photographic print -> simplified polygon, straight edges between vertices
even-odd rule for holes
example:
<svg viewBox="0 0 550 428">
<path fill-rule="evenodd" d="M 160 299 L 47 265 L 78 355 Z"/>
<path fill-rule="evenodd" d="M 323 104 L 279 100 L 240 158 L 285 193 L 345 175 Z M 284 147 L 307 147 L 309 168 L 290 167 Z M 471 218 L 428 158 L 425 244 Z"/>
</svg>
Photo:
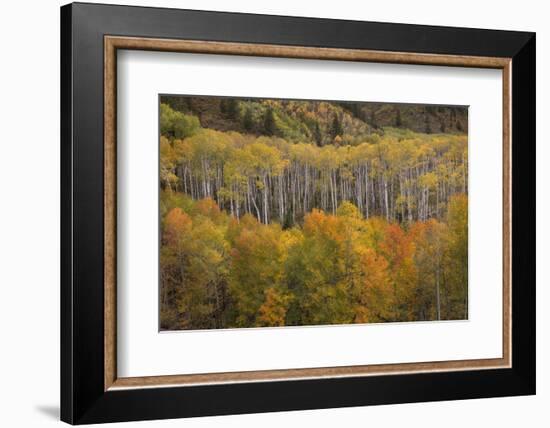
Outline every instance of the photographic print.
<svg viewBox="0 0 550 428">
<path fill-rule="evenodd" d="M 431 321 L 468 319 L 468 107 L 462 106 L 172 95 L 160 95 L 159 102 L 160 152 L 160 235 L 159 322 L 161 331 Z"/>
</svg>

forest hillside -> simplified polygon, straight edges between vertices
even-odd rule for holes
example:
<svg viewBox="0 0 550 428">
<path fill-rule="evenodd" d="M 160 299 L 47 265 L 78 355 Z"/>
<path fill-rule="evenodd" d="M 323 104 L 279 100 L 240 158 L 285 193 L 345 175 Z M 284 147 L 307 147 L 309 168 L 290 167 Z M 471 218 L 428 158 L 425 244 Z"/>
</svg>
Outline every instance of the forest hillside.
<svg viewBox="0 0 550 428">
<path fill-rule="evenodd" d="M 374 132 L 383 135 L 385 128 L 399 128 L 421 133 L 467 134 L 468 120 L 467 107 L 377 103 L 327 102 L 317 102 L 294 100 L 275 100 L 202 97 L 163 96 L 161 101 L 175 110 L 198 117 L 203 127 L 221 131 L 234 131 L 246 133 L 264 134 L 263 119 L 267 110 L 271 108 L 279 119 L 278 135 L 291 140 L 299 138 L 317 141 L 319 145 L 332 142 L 327 138 L 335 136 L 330 131 L 335 114 L 340 118 L 344 132 L 343 136 L 350 140 L 360 141 L 361 136 Z"/>
<path fill-rule="evenodd" d="M 161 329 L 191 329 L 461 319 L 467 318 L 467 109 L 458 107 L 197 97 L 162 97 L 160 108 L 161 258 Z"/>
</svg>

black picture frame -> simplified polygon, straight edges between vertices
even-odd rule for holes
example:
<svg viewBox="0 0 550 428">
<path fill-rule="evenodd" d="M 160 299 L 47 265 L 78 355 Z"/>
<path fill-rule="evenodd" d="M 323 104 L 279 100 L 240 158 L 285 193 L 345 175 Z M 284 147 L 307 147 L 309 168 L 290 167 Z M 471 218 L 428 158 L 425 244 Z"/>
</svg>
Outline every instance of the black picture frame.
<svg viewBox="0 0 550 428">
<path fill-rule="evenodd" d="M 78 424 L 340 407 L 535 394 L 535 100 L 535 33 L 259 15 L 75 3 L 61 7 L 61 420 L 73 424 Z M 104 258 L 104 187 L 103 115 L 104 35 L 358 49 L 436 54 L 503 57 L 512 59 L 512 368 L 499 369 L 263 382 L 104 391 L 104 297 L 103 292 Z"/>
</svg>

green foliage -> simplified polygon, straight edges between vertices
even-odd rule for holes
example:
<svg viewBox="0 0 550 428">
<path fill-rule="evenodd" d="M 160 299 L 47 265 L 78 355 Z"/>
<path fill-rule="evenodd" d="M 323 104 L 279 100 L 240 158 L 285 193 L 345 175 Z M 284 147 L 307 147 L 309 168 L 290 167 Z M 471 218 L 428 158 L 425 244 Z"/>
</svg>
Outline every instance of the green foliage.
<svg viewBox="0 0 550 428">
<path fill-rule="evenodd" d="M 277 131 L 274 114 L 272 109 L 268 108 L 265 114 L 263 127 L 264 125 L 264 134 L 270 136 L 274 135 Z"/>
<path fill-rule="evenodd" d="M 334 112 L 329 134 L 330 132 L 330 136 L 334 139 L 338 136 L 342 137 L 344 132 L 343 129 L 341 122 L 337 114 L 335 113 Z"/>
<path fill-rule="evenodd" d="M 378 123 L 376 119 L 376 114 L 374 110 L 372 110 L 370 116 L 370 123 L 373 128 L 377 129 L 378 127 Z"/>
<path fill-rule="evenodd" d="M 425 128 L 424 132 L 427 134 L 431 134 L 432 132 L 430 121 L 428 114 L 426 114 L 425 117 Z"/>
<path fill-rule="evenodd" d="M 224 106 L 223 110 L 227 117 L 228 118 L 234 120 L 238 119 L 240 114 L 240 110 L 238 101 L 234 98 L 226 98 L 228 99 L 224 99 Z"/>
<path fill-rule="evenodd" d="M 422 133 L 426 132 L 425 116 L 429 116 L 431 132 L 438 132 L 456 134 L 464 134 L 468 115 L 466 107 L 412 105 L 406 104 L 339 102 L 262 99 L 252 98 L 223 98 L 192 96 L 162 96 L 161 102 L 170 106 L 173 110 L 198 117 L 203 127 L 221 131 L 251 132 L 257 134 L 264 134 L 263 127 L 266 111 L 272 108 L 277 129 L 276 135 L 293 142 L 306 142 L 319 145 L 331 144 L 335 137 L 330 132 L 335 113 L 339 117 L 344 135 L 339 134 L 346 145 L 355 145 L 371 134 L 384 134 L 385 127 L 393 127 L 407 129 Z M 245 128 L 243 120 L 247 109 L 251 110 L 254 125 L 250 130 Z M 319 125 L 321 140 L 315 134 L 315 122 Z"/>
<path fill-rule="evenodd" d="M 251 109 L 247 109 L 243 118 L 243 127 L 246 131 L 250 131 L 252 130 L 254 126 L 254 122 Z"/>
<path fill-rule="evenodd" d="M 399 107 L 397 107 L 396 110 L 395 122 L 395 126 L 396 128 L 400 128 L 402 125 L 401 111 Z"/>
<path fill-rule="evenodd" d="M 318 122 L 316 120 L 314 123 L 312 132 L 314 140 L 317 146 L 321 146 L 323 140 L 320 127 Z"/>
<path fill-rule="evenodd" d="M 160 130 L 162 135 L 173 137 L 179 139 L 192 136 L 197 132 L 200 127 L 200 122 L 195 116 L 187 115 L 174 110 L 166 104 L 160 104 Z"/>
</svg>

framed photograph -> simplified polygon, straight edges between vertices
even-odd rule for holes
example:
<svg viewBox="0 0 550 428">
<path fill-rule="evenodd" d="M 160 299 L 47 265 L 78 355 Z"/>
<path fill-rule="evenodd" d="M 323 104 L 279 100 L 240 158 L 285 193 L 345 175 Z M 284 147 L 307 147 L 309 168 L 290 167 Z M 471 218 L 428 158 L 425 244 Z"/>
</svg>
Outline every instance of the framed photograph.
<svg viewBox="0 0 550 428">
<path fill-rule="evenodd" d="M 531 33 L 75 3 L 61 8 L 61 223 L 61 418 L 75 424 L 535 394 L 535 35 Z"/>
</svg>

